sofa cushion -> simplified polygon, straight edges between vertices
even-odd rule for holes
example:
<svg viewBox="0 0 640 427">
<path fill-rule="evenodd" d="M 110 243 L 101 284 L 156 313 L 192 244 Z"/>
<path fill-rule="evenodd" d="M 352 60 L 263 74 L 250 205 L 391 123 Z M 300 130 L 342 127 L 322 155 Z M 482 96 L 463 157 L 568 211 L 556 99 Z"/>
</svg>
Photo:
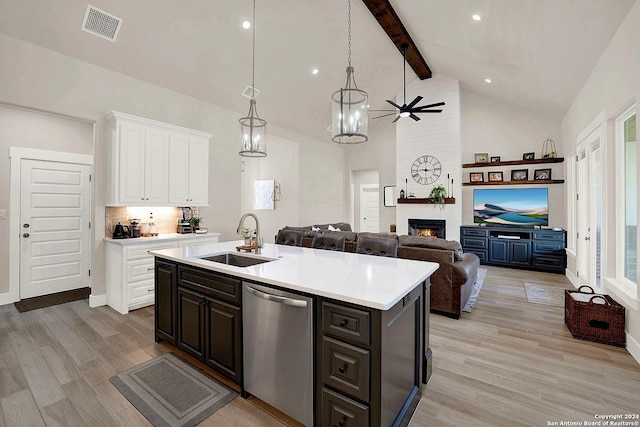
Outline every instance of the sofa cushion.
<svg viewBox="0 0 640 427">
<path fill-rule="evenodd" d="M 302 231 L 304 236 L 307 237 L 312 237 L 316 234 L 314 233 L 316 232 L 312 231 L 312 226 L 286 226 L 281 229 L 283 230 L 287 230 Z"/>
<path fill-rule="evenodd" d="M 399 246 L 406 246 L 428 248 L 432 249 L 451 250 L 454 254 L 454 261 L 461 261 L 463 258 L 463 253 L 461 244 L 457 241 L 449 240 L 433 237 L 413 236 L 403 235 L 398 237 L 399 242 Z"/>
</svg>

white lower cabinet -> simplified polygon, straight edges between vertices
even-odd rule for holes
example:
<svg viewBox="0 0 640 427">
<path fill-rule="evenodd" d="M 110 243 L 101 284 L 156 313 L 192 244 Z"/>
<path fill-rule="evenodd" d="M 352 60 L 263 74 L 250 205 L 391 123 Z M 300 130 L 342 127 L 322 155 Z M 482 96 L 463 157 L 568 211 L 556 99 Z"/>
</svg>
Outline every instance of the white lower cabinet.
<svg viewBox="0 0 640 427">
<path fill-rule="evenodd" d="M 154 304 L 154 258 L 149 251 L 180 247 L 195 246 L 218 242 L 218 235 L 213 236 L 197 236 L 181 237 L 170 241 L 126 244 L 116 243 L 112 241 L 107 244 L 106 273 L 106 286 L 107 304 L 122 314 L 126 314 L 131 310 L 140 308 Z"/>
</svg>

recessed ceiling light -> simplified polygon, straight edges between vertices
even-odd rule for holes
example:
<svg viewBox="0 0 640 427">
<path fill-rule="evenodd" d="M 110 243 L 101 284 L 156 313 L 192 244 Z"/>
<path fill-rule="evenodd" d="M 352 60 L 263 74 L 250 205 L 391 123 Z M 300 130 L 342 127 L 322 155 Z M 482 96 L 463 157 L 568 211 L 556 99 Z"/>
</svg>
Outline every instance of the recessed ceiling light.
<svg viewBox="0 0 640 427">
<path fill-rule="evenodd" d="M 315 76 L 319 74 L 319 69 L 317 68 L 313 68 L 311 72 L 313 76 L 314 75 Z"/>
<path fill-rule="evenodd" d="M 472 19 L 476 21 L 478 21 L 482 20 L 482 17 L 478 14 L 474 14 L 473 16 L 472 14 Z"/>
<path fill-rule="evenodd" d="M 485 78 L 484 81 L 489 84 L 492 83 L 492 79 L 488 78 Z"/>
<path fill-rule="evenodd" d="M 244 29 L 248 29 L 252 26 L 251 25 L 250 21 L 246 20 L 242 22 L 242 26 Z"/>
</svg>

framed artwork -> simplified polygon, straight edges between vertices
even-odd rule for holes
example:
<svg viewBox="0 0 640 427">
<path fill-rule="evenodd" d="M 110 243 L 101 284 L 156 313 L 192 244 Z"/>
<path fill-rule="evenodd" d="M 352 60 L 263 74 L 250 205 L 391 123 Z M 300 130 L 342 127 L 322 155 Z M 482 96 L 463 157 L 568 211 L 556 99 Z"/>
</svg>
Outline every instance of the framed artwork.
<svg viewBox="0 0 640 427">
<path fill-rule="evenodd" d="M 529 152 L 531 153 L 524 153 L 523 156 L 523 160 L 534 160 L 535 158 L 535 153 L 533 152 Z"/>
<path fill-rule="evenodd" d="M 484 180 L 484 173 L 482 172 L 473 172 L 471 173 L 470 174 L 470 182 L 483 182 Z"/>
<path fill-rule="evenodd" d="M 502 182 L 503 180 L 503 172 L 501 171 L 497 172 L 489 172 L 488 174 L 488 178 L 489 182 Z"/>
<path fill-rule="evenodd" d="M 384 186 L 384 205 L 385 207 L 389 207 L 396 206 L 396 198 L 395 194 L 396 186 Z"/>
<path fill-rule="evenodd" d="M 501 157 L 499 156 L 494 156 L 490 157 L 490 162 L 492 163 L 499 162 L 501 161 Z"/>
<path fill-rule="evenodd" d="M 511 181 L 524 181 L 528 180 L 528 169 L 518 169 L 516 170 L 512 170 L 511 173 Z"/>
<path fill-rule="evenodd" d="M 273 198 L 274 191 L 275 185 L 275 180 L 254 180 L 254 210 L 275 210 L 275 204 Z"/>
<path fill-rule="evenodd" d="M 487 163 L 489 158 L 488 153 L 475 153 L 474 156 L 475 163 Z"/>
<path fill-rule="evenodd" d="M 551 178 L 551 170 L 550 168 L 547 168 L 543 169 L 538 169 L 534 171 L 534 180 L 550 180 Z"/>
</svg>

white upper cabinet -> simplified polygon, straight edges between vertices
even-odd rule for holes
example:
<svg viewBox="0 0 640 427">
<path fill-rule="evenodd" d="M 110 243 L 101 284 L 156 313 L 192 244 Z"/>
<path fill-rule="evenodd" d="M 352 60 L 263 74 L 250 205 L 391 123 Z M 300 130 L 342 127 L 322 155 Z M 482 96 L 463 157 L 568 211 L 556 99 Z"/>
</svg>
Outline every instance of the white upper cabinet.
<svg viewBox="0 0 640 427">
<path fill-rule="evenodd" d="M 202 206 L 208 204 L 208 172 L 209 140 L 198 136 L 188 135 L 172 134 L 169 147 L 171 167 L 169 171 L 169 201 L 170 205 L 189 206 Z"/>
<path fill-rule="evenodd" d="M 106 116 L 108 132 L 107 206 L 200 206 L 208 204 L 208 158 L 210 134 L 126 114 L 117 112 L 112 112 Z"/>
</svg>

